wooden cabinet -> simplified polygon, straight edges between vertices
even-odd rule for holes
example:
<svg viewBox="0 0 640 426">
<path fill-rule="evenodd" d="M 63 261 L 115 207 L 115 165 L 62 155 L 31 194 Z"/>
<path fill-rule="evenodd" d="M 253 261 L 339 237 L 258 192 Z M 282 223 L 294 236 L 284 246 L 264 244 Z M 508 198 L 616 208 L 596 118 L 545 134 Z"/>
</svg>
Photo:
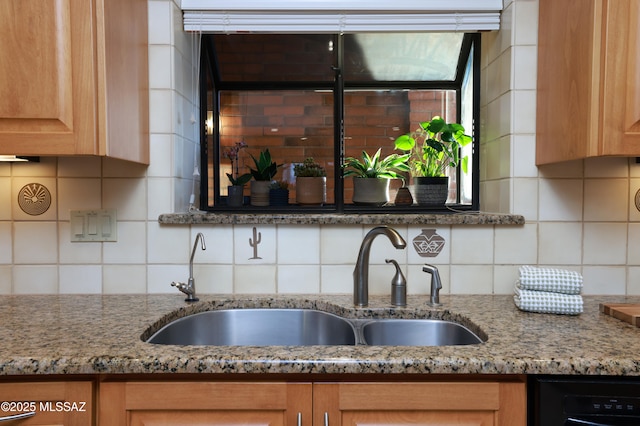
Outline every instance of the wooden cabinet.
<svg viewBox="0 0 640 426">
<path fill-rule="evenodd" d="M 538 165 L 597 156 L 640 156 L 640 0 L 539 0 L 537 111 L 537 138 L 536 161 Z"/>
<path fill-rule="evenodd" d="M 147 0 L 3 0 L 0 4 L 0 115 L 0 154 L 12 154 L 29 156 L 48 156 L 87 155 L 106 156 L 147 164 L 149 159 L 148 126 L 148 83 Z"/>
<path fill-rule="evenodd" d="M 191 382 L 126 382 L 102 383 L 100 388 L 99 425 L 179 424 L 184 425 L 225 425 L 244 424 L 341 426 L 402 424 L 486 426 L 493 425 L 525 426 L 526 422 L 526 397 L 524 381 L 508 382 L 440 382 L 400 383 L 396 382 L 372 383 L 263 383 L 239 382 L 235 383 Z"/>
<path fill-rule="evenodd" d="M 493 425 L 526 425 L 526 407 L 525 384 L 518 382 L 435 382 L 431 383 L 352 383 L 314 384 L 314 425 L 321 425 L 326 423 L 330 426 L 369 426 L 399 424 L 440 425 L 488 426 Z"/>
<path fill-rule="evenodd" d="M 0 413 L 0 420 L 5 424 L 51 426 L 55 425 L 72 426 L 86 426 L 94 424 L 93 419 L 93 386 L 91 382 L 77 381 L 79 382 L 38 382 L 0 383 L 0 401 L 2 401 L 2 409 Z M 25 419 L 11 421 L 6 418 L 20 414 L 28 415 Z M 29 415 L 30 411 L 36 414 Z"/>
<path fill-rule="evenodd" d="M 216 425 L 220 426 L 247 425 L 311 425 L 312 401 L 312 385 L 308 383 L 299 383 L 207 382 L 105 382 L 100 385 L 98 420 L 99 426 L 138 426 L 152 424 L 161 425 Z"/>
</svg>

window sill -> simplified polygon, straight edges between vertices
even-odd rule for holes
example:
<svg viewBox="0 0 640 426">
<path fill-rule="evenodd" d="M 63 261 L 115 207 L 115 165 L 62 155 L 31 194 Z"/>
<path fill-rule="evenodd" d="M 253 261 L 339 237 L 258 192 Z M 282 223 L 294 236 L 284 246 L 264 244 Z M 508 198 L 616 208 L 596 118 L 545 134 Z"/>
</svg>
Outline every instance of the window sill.
<svg viewBox="0 0 640 426">
<path fill-rule="evenodd" d="M 524 216 L 506 214 L 475 212 L 453 213 L 364 214 L 319 213 L 315 214 L 267 213 L 225 213 L 195 212 L 193 213 L 172 213 L 159 215 L 158 222 L 162 224 L 183 225 L 200 224 L 283 224 L 312 225 L 316 224 L 325 225 L 477 225 L 522 225 L 526 222 Z"/>
</svg>

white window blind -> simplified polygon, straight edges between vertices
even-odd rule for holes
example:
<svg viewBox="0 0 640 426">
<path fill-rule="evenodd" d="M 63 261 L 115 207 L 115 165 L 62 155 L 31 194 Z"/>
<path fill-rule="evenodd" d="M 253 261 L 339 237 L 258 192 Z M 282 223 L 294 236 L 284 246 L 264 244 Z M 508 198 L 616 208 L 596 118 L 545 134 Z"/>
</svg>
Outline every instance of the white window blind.
<svg viewBox="0 0 640 426">
<path fill-rule="evenodd" d="M 228 33 L 245 32 L 268 33 L 327 33 L 394 32 L 461 31 L 467 32 L 497 30 L 499 29 L 502 0 L 305 0 L 182 0 L 181 6 L 184 14 L 184 30 L 189 31 L 197 31 L 207 33 Z"/>
</svg>

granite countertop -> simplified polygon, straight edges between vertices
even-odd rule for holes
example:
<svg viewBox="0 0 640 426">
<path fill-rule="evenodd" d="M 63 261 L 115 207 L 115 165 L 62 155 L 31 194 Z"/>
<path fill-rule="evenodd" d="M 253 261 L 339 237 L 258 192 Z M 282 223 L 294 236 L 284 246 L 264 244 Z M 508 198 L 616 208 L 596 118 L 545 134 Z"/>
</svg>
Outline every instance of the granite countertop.
<svg viewBox="0 0 640 426">
<path fill-rule="evenodd" d="M 435 309 L 426 306 L 427 296 L 409 296 L 407 308 L 391 308 L 388 297 L 371 297 L 369 308 L 353 308 L 351 295 L 278 296 L 200 295 L 201 301 L 190 305 L 185 303 L 181 295 L 108 295 L 0 296 L 0 375 L 95 374 L 251 373 L 456 374 L 556 374 L 640 376 L 640 329 L 600 313 L 599 302 L 640 302 L 640 297 L 585 297 L 585 312 L 578 316 L 525 313 L 515 308 L 511 295 L 441 295 L 443 306 Z M 352 318 L 387 316 L 404 318 L 423 317 L 445 318 L 462 321 L 485 332 L 489 340 L 478 345 L 431 347 L 319 346 L 301 347 L 211 347 L 154 345 L 143 342 L 140 338 L 151 325 L 155 330 L 169 319 L 204 310 L 243 306 L 248 307 L 296 307 L 320 309 Z"/>
</svg>

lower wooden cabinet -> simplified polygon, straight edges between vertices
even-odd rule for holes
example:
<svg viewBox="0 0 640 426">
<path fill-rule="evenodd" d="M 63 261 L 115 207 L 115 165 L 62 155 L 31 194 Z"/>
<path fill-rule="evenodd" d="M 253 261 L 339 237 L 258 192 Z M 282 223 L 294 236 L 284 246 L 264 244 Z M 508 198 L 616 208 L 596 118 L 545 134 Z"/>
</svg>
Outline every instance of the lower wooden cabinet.
<svg viewBox="0 0 640 426">
<path fill-rule="evenodd" d="M 314 424 L 328 426 L 354 426 L 401 425 L 442 426 L 456 425 L 475 426 L 504 425 L 515 426 L 526 426 L 526 395 L 524 382 L 433 382 L 431 383 L 350 383 L 314 384 Z"/>
<path fill-rule="evenodd" d="M 312 387 L 311 383 L 194 382 L 105 382 L 100 385 L 98 416 L 98 426 L 150 425 L 161 426 L 179 425 L 183 426 L 196 425 L 200 426 L 217 425 L 312 425 Z"/>
<path fill-rule="evenodd" d="M 330 383 L 202 382 L 108 382 L 100 384 L 98 417 L 99 425 L 163 426 L 174 425 L 222 425 L 353 426 L 399 425 L 480 426 L 499 425 L 526 426 L 526 394 L 524 381 L 508 382 L 380 382 L 370 383 L 350 382 Z"/>
<path fill-rule="evenodd" d="M 40 382 L 0 383 L 0 401 L 2 405 L 0 413 L 0 422 L 8 426 L 13 424 L 23 426 L 29 425 L 48 426 L 89 426 L 93 424 L 94 415 L 93 410 L 93 382 L 77 381 L 79 382 Z"/>
</svg>

